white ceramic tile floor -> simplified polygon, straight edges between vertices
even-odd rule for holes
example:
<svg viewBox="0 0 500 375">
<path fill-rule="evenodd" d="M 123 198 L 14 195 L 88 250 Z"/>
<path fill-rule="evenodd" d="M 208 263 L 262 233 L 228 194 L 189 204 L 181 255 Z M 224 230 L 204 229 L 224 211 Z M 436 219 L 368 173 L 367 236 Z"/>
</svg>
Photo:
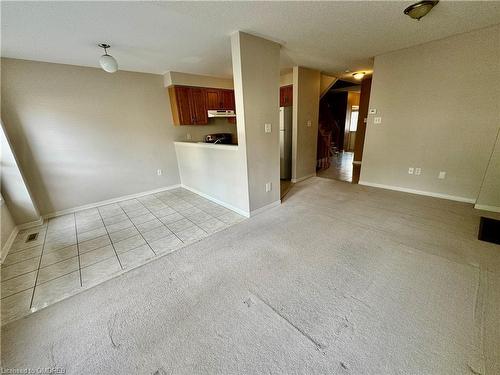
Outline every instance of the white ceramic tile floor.
<svg viewBox="0 0 500 375">
<path fill-rule="evenodd" d="M 103 282 L 125 271 L 139 266 L 159 256 L 170 253 L 190 243 L 197 241 L 244 219 L 238 214 L 184 189 L 179 188 L 54 218 L 41 226 L 22 231 L 17 236 L 1 269 L 1 317 L 2 325 Z M 39 233 L 34 241 L 26 242 L 28 234 Z"/>
</svg>

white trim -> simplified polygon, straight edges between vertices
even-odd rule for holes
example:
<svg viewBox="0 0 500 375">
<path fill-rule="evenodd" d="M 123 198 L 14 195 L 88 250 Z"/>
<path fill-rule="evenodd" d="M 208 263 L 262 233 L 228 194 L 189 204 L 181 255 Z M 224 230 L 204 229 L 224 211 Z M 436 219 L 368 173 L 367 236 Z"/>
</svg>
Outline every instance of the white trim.
<svg viewBox="0 0 500 375">
<path fill-rule="evenodd" d="M 426 191 L 417 190 L 408 188 L 401 187 L 374 183 L 363 181 L 359 181 L 359 185 L 361 185 L 379 188 L 397 191 L 426 196 L 462 202 L 470 203 L 474 204 L 476 201 L 476 199 L 445 194 Z"/>
<path fill-rule="evenodd" d="M 484 205 L 480 205 L 476 204 L 474 207 L 475 209 L 488 211 L 495 212 L 499 212 L 500 214 L 500 207 L 494 206 Z"/>
<path fill-rule="evenodd" d="M 19 227 L 15 226 L 1 250 L 1 252 L 0 263 L 3 264 L 8 253 L 19 231 Z"/>
<path fill-rule="evenodd" d="M 181 187 L 201 196 L 216 203 L 237 213 L 246 217 L 250 217 L 250 216 L 249 212 L 245 211 L 234 206 L 204 193 L 188 186 L 181 184 Z"/>
<path fill-rule="evenodd" d="M 80 211 L 98 207 L 101 206 L 115 203 L 148 195 L 181 187 L 180 183 L 169 187 L 165 187 L 139 193 L 129 195 L 102 201 L 80 206 L 73 208 L 58 211 L 43 215 L 43 218 L 46 219 L 73 213 Z"/>
<path fill-rule="evenodd" d="M 316 173 L 312 173 L 314 174 L 307 175 L 299 178 L 293 179 L 292 177 L 291 182 L 293 183 L 297 183 L 305 180 L 312 177 L 316 177 Z"/>
<path fill-rule="evenodd" d="M 270 209 L 278 206 L 281 205 L 281 200 L 278 200 L 276 201 L 264 206 L 250 212 L 250 216 L 254 216 L 262 213 Z"/>
<path fill-rule="evenodd" d="M 22 224 L 18 225 L 18 227 L 19 231 L 42 225 L 44 222 L 44 218 L 42 217 L 41 216 L 38 220 Z"/>
</svg>

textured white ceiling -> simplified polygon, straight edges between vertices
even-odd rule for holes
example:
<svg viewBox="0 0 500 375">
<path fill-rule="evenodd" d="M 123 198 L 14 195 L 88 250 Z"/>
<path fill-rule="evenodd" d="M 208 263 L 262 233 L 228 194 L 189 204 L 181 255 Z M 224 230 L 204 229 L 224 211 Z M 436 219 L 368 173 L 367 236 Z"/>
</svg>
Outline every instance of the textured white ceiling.
<svg viewBox="0 0 500 375">
<path fill-rule="evenodd" d="M 156 73 L 163 73 L 169 70 L 231 77 L 230 35 L 238 29 L 282 43 L 281 62 L 283 68 L 300 65 L 335 74 L 347 70 L 370 70 L 373 56 L 452 35 L 500 23 L 500 2 L 462 2 L 442 1 L 419 23 L 401 13 L 412 1 L 293 2 L 8 2 L 2 1 L 1 50 L 3 56 L 26 59 L 97 67 L 101 50 L 95 45 L 99 42 L 107 42 L 112 45 L 110 53 L 116 57 L 122 70 Z"/>
</svg>

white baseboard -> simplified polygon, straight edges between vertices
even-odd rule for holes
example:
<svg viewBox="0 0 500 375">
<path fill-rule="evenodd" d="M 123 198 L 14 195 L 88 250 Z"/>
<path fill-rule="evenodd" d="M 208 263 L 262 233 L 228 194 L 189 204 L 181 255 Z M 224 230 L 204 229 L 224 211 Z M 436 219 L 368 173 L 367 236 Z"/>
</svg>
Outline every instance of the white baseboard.
<svg viewBox="0 0 500 375">
<path fill-rule="evenodd" d="M 250 212 L 250 216 L 254 216 L 262 213 L 270 209 L 278 206 L 281 205 L 281 200 L 278 200 L 276 201 L 264 206 Z"/>
<path fill-rule="evenodd" d="M 317 176 L 316 175 L 316 173 L 315 173 L 308 175 L 294 179 L 292 177 L 291 182 L 293 183 L 297 183 L 305 180 L 309 178 Z"/>
<path fill-rule="evenodd" d="M 476 201 L 476 199 L 445 194 L 418 190 L 407 188 L 395 186 L 381 184 L 364 181 L 359 181 L 359 185 L 361 185 L 379 188 L 397 191 L 403 192 L 420 195 L 428 196 L 438 198 L 451 200 L 461 202 L 470 203 L 474 204 Z"/>
<path fill-rule="evenodd" d="M 80 206 L 73 208 L 58 211 L 44 215 L 43 216 L 44 219 L 47 219 L 55 217 L 73 213 L 101 206 L 115 203 L 148 195 L 181 187 L 180 183 L 171 186 L 155 189 L 148 191 L 143 192 L 129 195 L 111 199 L 90 204 Z"/>
<path fill-rule="evenodd" d="M 195 189 L 191 187 L 181 184 L 181 187 L 185 189 L 190 191 L 218 204 L 235 212 L 241 215 L 246 217 L 250 217 L 250 213 L 246 211 L 240 209 L 232 205 L 222 201 L 209 195 Z"/>
<path fill-rule="evenodd" d="M 44 222 L 44 218 L 42 217 L 41 216 L 38 220 L 22 224 L 18 225 L 19 232 L 20 231 L 42 225 Z"/>
<path fill-rule="evenodd" d="M 474 207 L 475 209 L 489 211 L 493 212 L 497 212 L 500 213 L 500 207 L 494 206 L 484 205 L 480 205 L 476 204 Z"/>
<path fill-rule="evenodd" d="M 1 250 L 0 262 L 2 265 L 19 231 L 19 227 L 15 226 L 9 236 L 7 240 Z"/>
</svg>

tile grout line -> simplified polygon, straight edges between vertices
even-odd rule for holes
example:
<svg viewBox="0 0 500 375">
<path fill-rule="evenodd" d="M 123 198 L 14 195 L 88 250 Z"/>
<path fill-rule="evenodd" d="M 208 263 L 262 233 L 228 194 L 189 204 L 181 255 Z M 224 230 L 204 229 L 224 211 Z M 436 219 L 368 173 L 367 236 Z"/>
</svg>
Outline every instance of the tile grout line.
<svg viewBox="0 0 500 375">
<path fill-rule="evenodd" d="M 172 230 L 157 217 L 152 211 L 141 202 L 139 201 L 143 206 L 146 210 L 148 210 L 150 214 L 151 214 L 165 226 L 168 230 L 172 232 L 175 237 L 184 244 L 186 244 L 182 239 L 178 237 L 176 233 Z M 155 198 L 159 200 L 164 204 L 171 208 L 177 213 L 183 217 L 183 219 L 180 219 L 175 222 L 185 219 L 190 220 L 188 219 L 178 211 L 176 210 L 172 207 L 159 199 L 155 196 Z"/>
<path fill-rule="evenodd" d="M 78 233 L 76 217 L 76 213 L 74 213 L 75 228 L 76 238 L 77 253 L 78 259 L 79 277 L 80 281 L 80 285 L 81 287 L 83 286 L 82 277 L 81 266 L 80 255 L 79 246 Z"/>
<path fill-rule="evenodd" d="M 119 258 L 116 250 L 112 241 L 111 242 L 111 238 L 107 228 L 105 224 L 101 214 L 99 210 L 99 207 L 97 207 L 97 211 L 99 215 L 104 226 L 106 232 L 110 241 L 112 247 L 115 253 L 115 255 L 119 263 L 121 270 L 123 270 L 124 269 Z"/>
<path fill-rule="evenodd" d="M 128 215 L 122 207 L 120 205 L 120 207 L 132 224 L 137 231 L 146 243 L 153 253 L 155 257 L 157 254 L 153 249 L 149 243 L 145 238 L 141 232 L 138 229 L 135 224 Z M 151 211 L 150 213 L 152 214 Z"/>
<path fill-rule="evenodd" d="M 37 284 L 40 268 L 41 263 L 46 242 L 47 235 L 49 230 L 49 227 L 50 219 L 47 223 L 44 239 L 42 247 L 42 251 L 40 255 L 40 258 L 37 270 L 37 272 L 35 280 L 33 287 L 33 292 L 31 297 L 29 309 L 31 310 L 34 298 L 34 296 Z"/>
</svg>

